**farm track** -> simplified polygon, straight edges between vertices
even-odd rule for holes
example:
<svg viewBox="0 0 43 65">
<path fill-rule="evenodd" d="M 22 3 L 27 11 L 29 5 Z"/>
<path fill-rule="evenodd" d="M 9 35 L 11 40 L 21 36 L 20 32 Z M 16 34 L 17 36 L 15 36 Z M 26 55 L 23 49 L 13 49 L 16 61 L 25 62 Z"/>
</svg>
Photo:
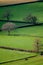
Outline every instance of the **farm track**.
<svg viewBox="0 0 43 65">
<path fill-rule="evenodd" d="M 17 51 L 26 52 L 36 53 L 38 51 L 32 50 L 26 50 L 17 48 L 13 48 L 4 46 L 0 46 L 0 48 L 9 50 L 13 50 Z"/>
</svg>

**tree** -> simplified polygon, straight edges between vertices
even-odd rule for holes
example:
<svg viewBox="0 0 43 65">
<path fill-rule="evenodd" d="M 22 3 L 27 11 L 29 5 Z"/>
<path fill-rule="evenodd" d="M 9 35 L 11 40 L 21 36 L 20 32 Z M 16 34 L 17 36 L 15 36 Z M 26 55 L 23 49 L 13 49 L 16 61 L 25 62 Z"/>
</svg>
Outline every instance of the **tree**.
<svg viewBox="0 0 43 65">
<path fill-rule="evenodd" d="M 36 39 L 36 46 L 35 44 L 37 53 L 39 53 L 40 48 L 38 47 L 40 47 L 39 44 L 40 43 L 38 39 Z"/>
<path fill-rule="evenodd" d="M 11 22 L 8 22 L 2 25 L 2 30 L 7 31 L 8 31 L 8 35 L 10 35 L 10 31 L 15 29 L 16 27 L 16 25 L 15 24 Z"/>
<path fill-rule="evenodd" d="M 11 12 L 8 8 L 8 11 L 7 9 L 3 15 L 3 18 L 6 18 L 8 22 L 12 16 Z"/>
<path fill-rule="evenodd" d="M 39 39 L 35 39 L 34 48 L 36 52 L 41 54 L 42 56 L 43 54 L 43 44 L 41 40 Z"/>
<path fill-rule="evenodd" d="M 37 17 L 30 14 L 31 15 L 25 16 L 27 17 L 23 19 L 26 20 L 24 21 L 34 24 L 38 23 L 35 21 L 37 21 Z"/>
</svg>

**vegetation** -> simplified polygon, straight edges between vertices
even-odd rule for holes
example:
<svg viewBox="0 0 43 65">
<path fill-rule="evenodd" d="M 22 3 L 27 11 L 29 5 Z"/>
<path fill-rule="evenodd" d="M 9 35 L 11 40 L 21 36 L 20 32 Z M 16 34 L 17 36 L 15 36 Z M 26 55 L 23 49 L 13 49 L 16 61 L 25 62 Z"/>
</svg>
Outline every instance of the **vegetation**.
<svg viewBox="0 0 43 65">
<path fill-rule="evenodd" d="M 7 11 L 5 10 L 10 10 L 11 11 L 10 14 L 14 16 L 10 17 L 10 21 L 11 20 L 23 21 L 23 17 L 24 18 L 27 16 L 29 16 L 27 15 L 31 13 L 32 15 L 37 17 L 39 19 L 36 21 L 41 22 L 43 22 L 43 2 L 35 2 L 37 3 L 26 4 L 15 6 L 3 7 L 1 8 L 0 6 L 0 19 L 3 19 L 8 20 L 6 18 L 2 18 L 3 14 Z"/>
<path fill-rule="evenodd" d="M 26 18 L 24 18 L 24 21 L 34 24 L 38 23 L 37 22 L 37 17 L 30 14 L 31 15 L 26 16 Z"/>
<path fill-rule="evenodd" d="M 32 50 L 33 49 L 34 50 L 34 46 L 33 45 L 34 44 L 34 41 L 37 37 L 28 37 L 26 36 L 25 38 L 24 36 L 6 36 L 5 35 L 3 36 L 3 35 L 0 35 L 0 41 L 1 43 L 0 43 L 0 46 L 14 47 L 13 48 L 21 48 L 21 49 L 26 49 L 29 50 L 29 49 Z M 17 59 L 25 58 L 26 57 L 37 55 L 36 53 L 27 53 L 27 52 L 20 52 L 20 51 L 11 51 L 11 50 L 5 50 L 5 49 L 2 49 L 0 48 L 0 62 L 10 61 L 10 60 L 16 60 Z M 26 65 L 25 63 L 27 63 L 27 65 L 29 64 L 32 65 L 33 64 L 34 65 L 34 64 L 37 64 L 37 65 L 39 64 L 42 65 L 43 62 L 42 59 L 43 60 L 43 56 L 42 57 L 39 55 L 34 58 L 32 58 L 30 59 L 28 58 L 28 60 L 26 61 L 26 60 L 20 60 L 21 61 L 11 62 L 11 63 L 6 63 L 4 65 L 6 65 L 6 64 L 9 65 L 10 64 L 12 65 L 13 64 L 14 65 L 14 64 L 17 65 L 17 64 L 21 64 L 21 65 L 23 64 Z M 43 41 L 43 38 L 40 38 L 41 41 Z M 18 62 L 16 63 L 16 62 Z M 31 63 L 31 62 L 33 62 Z M 38 59 L 37 59 L 38 58 Z M 40 62 L 39 61 L 40 61 Z M 34 63 L 35 62 L 35 63 Z M 37 63 L 38 62 L 38 63 Z"/>
<path fill-rule="evenodd" d="M 15 29 L 16 25 L 14 23 L 8 22 L 4 24 L 3 23 L 2 30 L 8 31 L 8 35 L 10 35 L 10 31 Z"/>
<path fill-rule="evenodd" d="M 7 19 L 8 22 L 12 16 L 11 13 L 11 12 L 12 11 L 9 10 L 5 11 L 5 12 L 2 17 Z"/>
<path fill-rule="evenodd" d="M 19 28 L 15 30 L 14 31 L 15 27 L 15 23 L 14 24 L 10 22 L 6 23 L 2 21 L 1 23 L 0 21 L 0 28 L 3 28 L 1 29 L 6 31 L 1 31 L 0 34 L 0 47 L 3 46 L 15 48 L 19 49 L 30 50 L 37 50 L 37 51 L 39 54 L 39 44 L 42 45 L 43 45 L 43 26 L 35 26 L 31 27 Z M 35 25 L 36 23 L 36 21 L 41 22 L 43 22 L 43 2 L 38 2 L 30 4 L 26 4 L 15 6 L 13 6 L 9 7 L 11 6 L 7 7 L 3 7 L 1 8 L 0 6 L 0 13 L 1 11 L 0 15 L 0 19 L 2 19 L 2 18 L 3 13 L 4 13 L 7 8 L 10 9 L 11 9 L 12 13 L 10 13 L 14 15 L 13 18 L 9 18 L 10 16 L 7 18 L 6 17 L 4 18 L 3 19 L 7 20 L 5 19 L 10 20 L 8 19 L 13 20 L 16 20 L 23 21 L 24 16 L 25 17 L 30 13 L 32 13 L 32 15 L 31 15 L 33 20 L 31 21 L 34 23 L 33 19 L 34 20 L 35 20 Z M 13 50 L 3 49 L 0 48 L 0 65 L 1 65 L 1 61 L 2 62 L 8 61 L 15 60 L 23 58 L 25 58 L 25 59 L 13 62 L 9 63 L 2 64 L 3 65 L 43 65 L 43 56 L 40 55 L 36 53 L 37 52 L 34 53 L 17 51 Z M 30 58 L 27 59 L 26 57 L 34 56 L 37 55 L 36 57 Z M 21 27 L 21 23 L 17 23 L 19 24 L 16 23 L 19 27 L 20 25 Z M 43 53 L 43 48 L 41 45 L 40 47 Z M 6 34 L 12 34 L 12 37 L 11 35 L 9 36 Z M 36 39 L 38 38 L 41 42 L 40 42 Z M 33 45 L 36 44 L 36 46 Z M 35 19 L 34 18 L 35 15 Z M 37 19 L 38 17 L 38 21 Z M 23 23 L 22 25 L 24 25 Z"/>
</svg>

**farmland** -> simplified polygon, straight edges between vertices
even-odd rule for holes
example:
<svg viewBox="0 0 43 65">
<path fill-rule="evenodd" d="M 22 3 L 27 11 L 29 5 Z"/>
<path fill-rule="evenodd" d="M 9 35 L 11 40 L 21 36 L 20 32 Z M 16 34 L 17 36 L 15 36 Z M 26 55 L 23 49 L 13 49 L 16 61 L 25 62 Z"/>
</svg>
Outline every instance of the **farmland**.
<svg viewBox="0 0 43 65">
<path fill-rule="evenodd" d="M 35 42 L 37 39 L 41 42 L 39 43 L 43 45 L 43 25 L 40 26 L 35 26 L 29 27 L 19 28 L 12 31 L 11 31 L 9 36 L 8 37 L 8 32 L 6 31 L 0 31 L 0 47 L 2 46 L 14 48 L 28 50 L 36 50 L 35 47 L 35 45 L 33 45 L 37 42 Z M 23 52 L 16 50 L 11 50 L 0 48 L 0 61 L 0 65 L 43 65 L 43 56 L 40 55 L 40 52 L 39 54 L 35 53 L 31 52 L 33 53 L 27 52 Z M 0 16 L 1 14 L 0 19 L 5 20 L 7 19 L 5 18 L 1 18 L 7 8 L 11 10 L 12 13 L 10 14 L 13 14 L 13 17 L 9 19 L 11 20 L 22 21 L 23 23 L 23 18 L 26 17 L 29 13 L 33 13 L 31 14 L 34 15 L 39 19 L 36 21 L 41 22 L 43 22 L 43 2 L 36 2 L 38 3 L 26 4 L 15 6 L 3 7 L 1 8 L 0 6 L 0 13 L 1 11 Z M 0 22 L 0 29 L 5 22 L 1 21 Z M 22 24 L 24 23 L 20 24 L 22 23 L 16 23 L 16 25 L 20 26 L 25 24 L 26 23 Z M 31 56 L 35 56 L 36 57 L 31 57 Z M 32 58 L 29 58 L 30 57 Z M 19 60 L 20 59 L 22 60 Z M 8 62 L 9 61 L 11 62 Z M 6 63 L 3 63 L 4 62 Z"/>
<path fill-rule="evenodd" d="M 33 50 L 31 49 L 35 50 L 34 45 L 36 37 L 31 37 L 23 36 L 25 37 L 21 36 L 12 36 L 0 35 L 0 46 L 3 46 L 17 48 L 22 49 Z M 37 55 L 36 53 L 32 53 L 24 52 L 16 51 L 12 50 L 14 51 L 10 50 L 2 49 L 0 47 L 0 64 L 2 62 L 14 60 L 23 58 L 32 56 Z M 27 62 L 27 65 L 28 65 L 28 63 L 31 65 L 33 64 L 34 65 L 34 63 L 38 65 L 40 60 L 40 65 L 42 65 L 43 61 L 42 63 L 43 57 L 42 55 L 42 57 L 39 55 L 37 56 L 34 58 L 34 57 L 29 59 L 28 57 L 29 60 L 25 61 L 26 60 L 22 60 L 14 62 L 9 63 L 1 64 L 4 65 L 8 64 L 6 65 L 12 64 L 10 65 L 14 64 L 12 65 L 17 64 L 15 65 L 19 64 L 17 65 L 21 64 L 22 65 L 22 64 L 26 65 Z M 43 43 L 43 38 L 39 38 L 42 42 L 40 43 Z M 37 58 L 38 56 L 38 60 Z M 33 59 L 33 60 L 32 61 L 32 59 Z M 17 62 L 17 63 L 16 64 L 16 62 Z M 32 62 L 32 63 L 31 64 L 31 62 Z"/>
<path fill-rule="evenodd" d="M 0 7 L 0 13 L 1 11 L 0 16 L 1 14 L 0 19 L 7 19 L 2 17 L 5 15 L 3 14 L 7 11 L 5 10 L 9 10 L 10 11 L 12 16 L 11 16 L 10 20 L 23 21 L 23 20 L 26 16 L 30 14 L 34 15 L 38 18 L 38 22 L 43 22 L 43 2 L 38 2 L 30 4 L 26 4 L 15 6 L 4 7 Z"/>
</svg>

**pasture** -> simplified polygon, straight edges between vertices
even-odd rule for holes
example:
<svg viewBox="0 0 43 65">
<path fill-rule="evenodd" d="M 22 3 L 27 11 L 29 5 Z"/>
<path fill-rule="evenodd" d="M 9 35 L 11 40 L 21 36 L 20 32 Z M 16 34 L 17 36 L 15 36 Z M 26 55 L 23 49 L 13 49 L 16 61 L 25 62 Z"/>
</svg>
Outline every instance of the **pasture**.
<svg viewBox="0 0 43 65">
<path fill-rule="evenodd" d="M 32 65 L 36 64 L 34 65 L 40 65 L 38 64 L 43 65 L 43 56 L 38 55 L 40 54 L 33 53 L 23 52 L 11 50 L 1 49 L 0 47 L 0 63 L 3 62 L 15 60 L 23 58 L 37 55 L 37 56 L 32 58 L 28 58 L 27 62 L 24 58 L 24 60 L 14 61 L 9 63 L 1 64 L 0 65 L 10 65 L 8 64 L 13 65 L 15 65 L 13 64 L 18 65 L 28 65 L 28 64 Z M 25 36 L 27 37 L 23 36 L 25 37 L 21 36 L 12 36 L 0 35 L 0 46 L 5 46 L 9 47 L 18 48 L 30 50 L 33 50 L 31 49 L 35 50 L 34 45 L 36 37 L 29 37 Z M 41 38 L 40 39 L 43 43 L 43 38 Z M 40 61 L 40 62 L 39 63 L 39 61 Z"/>
<path fill-rule="evenodd" d="M 35 47 L 35 45 L 33 45 L 37 42 L 34 42 L 38 39 L 40 42 L 40 44 L 43 44 L 43 25 L 41 26 L 37 26 L 29 27 L 19 28 L 12 31 L 11 31 L 9 36 L 8 37 L 8 32 L 6 31 L 0 31 L 0 47 L 2 46 L 14 48 L 28 50 L 36 50 Z M 0 61 L 0 65 L 43 65 L 43 56 L 40 55 L 40 52 L 39 54 L 35 53 L 28 52 L 24 52 L 13 50 L 4 49 L 0 48 Z M 2 17 L 5 12 L 7 9 L 11 10 L 11 14 L 13 14 L 13 16 L 9 19 L 11 20 L 22 21 L 23 23 L 23 18 L 27 16 L 27 15 L 31 13 L 31 14 L 36 16 L 38 19 L 37 21 L 39 22 L 43 22 L 43 2 L 35 2 L 37 3 L 27 4 L 26 4 L 15 6 L 4 7 L 0 7 L 0 16 L 1 14 L 0 19 L 5 20 L 7 19 Z M 0 22 L 0 29 L 5 22 L 1 21 Z M 24 23 L 20 24 L 22 23 L 16 23 L 17 26 L 20 26 L 25 24 L 26 23 L 22 24 Z M 12 61 L 8 63 L 5 63 L 1 64 L 3 62 L 7 62 L 8 61 Z M 29 57 L 33 56 L 34 56 L 36 55 L 38 56 L 30 58 Z M 23 60 L 18 60 L 18 59 L 22 59 Z M 28 59 L 24 59 L 26 58 L 28 57 L 28 58 Z M 16 60 L 18 61 L 15 61 Z"/>
<path fill-rule="evenodd" d="M 43 2 L 35 2 L 37 3 L 25 4 L 24 4 L 16 6 L 3 7 L 0 7 L 0 19 L 2 19 L 6 20 L 6 16 L 5 18 L 3 17 L 7 10 L 9 10 L 10 11 L 12 16 L 11 15 L 10 20 L 23 21 L 25 20 L 23 20 L 27 15 L 31 14 L 36 16 L 38 20 L 36 21 L 41 22 L 43 22 Z"/>
<path fill-rule="evenodd" d="M 29 29 L 29 27 L 26 28 L 17 29 L 15 31 L 11 31 L 11 34 L 26 34 L 26 36 L 20 35 L 20 36 L 14 36 L 12 35 L 12 36 L 9 36 L 7 35 L 7 32 L 4 31 L 4 32 L 0 32 L 0 46 L 12 47 L 13 48 L 25 49 L 25 50 L 35 50 L 35 46 L 34 45 L 35 44 L 35 41 L 36 39 L 39 39 L 41 42 L 40 44 L 43 44 L 43 37 L 40 37 L 40 36 L 42 36 L 42 33 L 41 32 L 38 32 L 38 30 L 41 31 L 42 30 L 43 26 L 42 27 L 39 26 L 39 27 L 36 26 L 36 27 L 30 27 L 30 29 Z M 2 49 L 0 48 L 0 62 L 11 61 L 11 60 L 17 60 L 17 59 L 25 58 L 25 57 L 30 57 L 30 56 L 38 55 L 38 56 L 31 58 L 30 59 L 28 58 L 28 60 L 27 61 L 24 59 L 24 60 L 15 61 L 10 63 L 6 63 L 1 65 L 9 65 L 9 64 L 14 65 L 15 64 L 15 65 L 28 65 L 29 63 L 30 65 L 34 65 L 35 64 L 35 65 L 39 65 L 39 64 L 42 65 L 43 64 L 43 61 L 42 60 L 43 60 L 43 56 L 41 56 L 36 53 L 29 53 L 29 52 L 20 52 L 20 51 L 15 51 L 13 50 L 13 51 L 11 50 Z M 31 30 L 33 30 L 34 31 L 35 30 L 35 28 L 37 28 L 36 31 L 32 33 Z M 32 37 L 31 33 L 34 34 Z M 39 36 L 39 37 L 35 37 L 35 36 Z M 39 28 L 41 29 L 39 30 Z M 16 33 L 18 31 L 18 33 Z M 37 33 L 35 34 L 35 32 Z M 30 36 L 28 36 L 30 34 Z M 38 35 L 39 33 L 40 35 Z M 28 31 L 28 30 L 30 30 Z M 27 32 L 28 31 L 28 33 Z M 29 32 L 30 31 L 30 33 Z M 39 58 L 37 59 L 37 58 Z M 27 31 L 26 30 L 27 30 Z M 21 31 L 21 32 L 20 32 Z M 36 34 L 37 34 L 37 35 Z M 40 61 L 40 62 L 39 62 Z"/>
</svg>

